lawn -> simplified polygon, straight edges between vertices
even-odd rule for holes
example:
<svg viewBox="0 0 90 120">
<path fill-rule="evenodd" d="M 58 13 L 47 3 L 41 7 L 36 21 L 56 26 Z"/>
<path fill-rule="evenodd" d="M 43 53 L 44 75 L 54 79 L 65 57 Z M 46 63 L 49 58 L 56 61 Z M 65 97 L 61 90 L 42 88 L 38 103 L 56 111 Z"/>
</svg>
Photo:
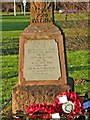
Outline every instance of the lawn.
<svg viewBox="0 0 90 120">
<path fill-rule="evenodd" d="M 89 60 L 90 54 L 90 50 L 88 50 L 88 15 L 85 13 L 81 13 L 83 14 L 68 14 L 68 18 L 66 22 L 65 19 L 65 14 L 55 14 L 55 24 L 61 28 L 65 34 L 66 38 L 65 41 L 66 45 L 67 67 L 68 73 L 70 77 L 74 78 L 75 84 L 75 92 L 81 93 L 81 95 L 84 95 L 85 92 L 88 91 L 90 96 L 89 86 L 90 84 L 90 77 L 89 73 L 90 67 Z M 0 40 L 0 42 L 2 45 L 1 47 L 0 45 L 0 49 L 2 49 L 2 56 L 0 56 L 0 59 L 2 59 L 2 105 L 4 105 L 10 97 L 12 89 L 13 89 L 14 85 L 16 85 L 18 81 L 18 57 L 19 39 L 20 35 L 24 28 L 30 24 L 29 15 L 23 16 L 18 16 L 6 15 L 8 16 L 3 15 L 2 17 L 2 21 L 0 19 L 0 22 L 2 22 L 2 30 L 1 28 L 0 35 L 2 32 L 2 40 Z M 77 83 L 76 80 L 80 79 L 78 80 L 83 79 L 89 81 L 87 82 Z M 81 24 L 82 21 L 82 26 Z M 0 88 L 1 90 L 1 86 Z M 1 97 L 0 99 L 1 101 Z"/>
</svg>

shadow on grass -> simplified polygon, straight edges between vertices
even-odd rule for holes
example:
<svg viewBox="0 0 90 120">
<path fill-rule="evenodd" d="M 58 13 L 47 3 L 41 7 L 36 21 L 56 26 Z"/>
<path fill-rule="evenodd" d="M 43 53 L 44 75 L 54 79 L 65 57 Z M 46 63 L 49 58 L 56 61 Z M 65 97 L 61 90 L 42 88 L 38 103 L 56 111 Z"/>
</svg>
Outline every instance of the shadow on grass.
<svg viewBox="0 0 90 120">
<path fill-rule="evenodd" d="M 74 71 L 81 70 L 90 70 L 90 67 L 88 66 L 77 66 L 75 67 L 68 67 L 68 70 L 72 72 Z"/>
<path fill-rule="evenodd" d="M 19 54 L 19 49 L 17 48 L 12 49 L 14 48 L 9 48 L 11 49 L 6 49 L 8 50 L 4 49 L 2 51 L 2 55 L 13 55 L 16 54 L 14 55 Z"/>
<path fill-rule="evenodd" d="M 12 14 L 6 13 L 8 14 L 3 14 L 2 17 L 4 19 L 8 19 L 6 18 L 10 19 L 11 16 L 13 19 L 14 19 L 18 17 L 19 18 L 23 17 L 24 18 L 28 17 L 29 19 L 30 17 L 30 13 L 26 13 L 25 17 L 23 13 L 18 14 L 20 13 L 18 13 L 15 17 L 13 13 Z"/>
<path fill-rule="evenodd" d="M 9 75 L 5 74 L 7 75 L 3 74 L 3 71 L 2 73 L 2 79 L 9 79 L 15 77 L 19 76 L 18 75 L 18 73 L 16 72 L 11 75 L 12 74 Z"/>
<path fill-rule="evenodd" d="M 27 22 L 10 22 L 12 23 L 4 22 L 6 23 L 2 24 L 2 29 L 0 30 L 5 31 L 10 31 L 19 30 L 23 30 L 31 23 Z"/>
<path fill-rule="evenodd" d="M 55 20 L 55 24 L 56 24 L 61 27 L 64 28 L 88 28 L 88 20 L 70 20 L 64 21 L 66 20 L 61 20 L 59 21 Z"/>
<path fill-rule="evenodd" d="M 19 38 L 3 38 L 2 41 L 2 48 L 1 47 L 0 49 L 2 49 L 2 56 L 3 55 L 9 55 L 18 54 L 19 50 Z"/>
</svg>

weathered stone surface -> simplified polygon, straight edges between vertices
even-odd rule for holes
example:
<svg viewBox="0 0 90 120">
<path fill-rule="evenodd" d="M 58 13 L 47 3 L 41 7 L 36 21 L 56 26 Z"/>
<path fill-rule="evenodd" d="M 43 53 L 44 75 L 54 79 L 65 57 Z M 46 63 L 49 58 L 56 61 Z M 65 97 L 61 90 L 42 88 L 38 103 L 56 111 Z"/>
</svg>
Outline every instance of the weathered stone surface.
<svg viewBox="0 0 90 120">
<path fill-rule="evenodd" d="M 26 28 L 22 34 L 20 38 L 19 51 L 19 83 L 22 85 L 28 84 L 31 85 L 38 85 L 59 84 L 67 84 L 66 71 L 65 60 L 64 45 L 63 36 L 61 34 L 60 30 L 54 25 L 49 25 L 48 27 L 48 24 L 43 24 L 43 26 L 39 24 L 40 25 L 31 25 Z M 60 69 L 60 73 L 56 68 L 55 70 L 55 74 L 59 74 L 58 75 L 59 77 L 57 78 L 53 77 L 53 81 L 50 76 L 50 75 L 52 76 L 51 74 L 55 75 L 51 72 L 48 77 L 48 73 L 47 76 L 48 78 L 46 80 L 46 77 L 43 77 L 43 79 L 37 76 L 37 80 L 35 76 L 35 79 L 30 78 L 31 76 L 31 74 L 28 74 L 28 75 L 30 79 L 26 80 L 28 79 L 25 77 L 26 72 L 25 74 L 25 60 L 28 62 L 29 62 L 30 65 L 27 66 L 32 66 L 31 62 L 28 61 L 30 61 L 32 56 L 31 56 L 29 60 L 23 59 L 25 58 L 25 52 L 26 54 L 25 48 L 26 50 L 26 44 L 30 42 L 29 47 L 32 42 L 35 43 L 36 40 L 42 42 L 46 40 L 47 42 L 46 41 L 47 45 L 49 43 L 50 45 L 50 40 L 52 43 L 53 39 L 56 45 L 57 43 L 57 47 L 58 53 L 57 51 L 58 60 L 58 64 L 59 62 L 58 66 Z M 53 59 L 54 57 L 53 62 L 52 67 L 54 63 L 55 61 L 56 63 L 56 59 L 57 59 L 54 54 Z M 33 43 L 33 48 L 31 49 L 38 49 L 37 46 L 36 47 Z M 33 58 L 33 63 L 36 59 L 35 58 L 36 56 L 37 58 L 36 54 L 35 57 L 34 57 Z M 39 64 L 39 70 L 40 68 L 40 63 Z M 43 54 L 45 58 L 45 56 L 43 53 L 42 56 Z M 36 68 L 35 65 L 34 68 Z M 45 45 L 43 48 L 44 49 Z M 40 60 L 38 61 L 40 62 Z M 33 74 L 35 75 L 37 74 Z M 54 51 L 55 53 L 55 50 Z"/>
<path fill-rule="evenodd" d="M 52 18 L 53 20 L 52 14 L 53 16 L 52 11 L 52 3 L 50 2 L 31 2 L 30 4 L 31 12 L 30 16 L 31 20 L 31 23 L 41 23 L 52 22 L 53 21 Z"/>
<path fill-rule="evenodd" d="M 55 25 L 52 24 L 49 24 L 49 23 L 42 23 L 42 24 L 33 24 L 33 25 L 32 24 L 28 26 L 27 28 L 25 28 L 24 32 L 22 34 L 25 34 L 28 33 L 28 34 L 31 33 L 31 34 L 41 34 L 42 37 L 42 34 L 47 35 L 47 32 L 49 35 L 50 33 L 57 33 L 57 32 L 60 32 L 60 30 Z M 41 33 L 43 33 L 41 34 Z"/>
<path fill-rule="evenodd" d="M 39 103 L 53 104 L 56 96 L 61 92 L 64 91 L 69 91 L 69 87 L 66 86 L 68 85 L 62 85 L 64 86 L 60 85 L 35 85 L 29 86 L 31 85 L 26 85 L 20 86 L 22 85 L 18 85 L 14 87 L 12 94 L 12 102 L 13 100 L 12 105 L 12 109 L 13 113 L 16 113 L 17 110 L 20 110 L 24 112 L 22 113 L 26 113 L 26 108 L 31 104 L 41 104 Z"/>
</svg>

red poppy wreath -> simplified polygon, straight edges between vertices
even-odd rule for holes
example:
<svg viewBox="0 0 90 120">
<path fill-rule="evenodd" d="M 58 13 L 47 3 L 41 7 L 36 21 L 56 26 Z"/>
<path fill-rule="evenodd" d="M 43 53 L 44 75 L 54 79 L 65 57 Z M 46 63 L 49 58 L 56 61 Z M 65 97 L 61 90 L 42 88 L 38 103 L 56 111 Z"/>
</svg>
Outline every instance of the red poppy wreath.
<svg viewBox="0 0 90 120">
<path fill-rule="evenodd" d="M 72 92 L 61 92 L 56 98 L 54 104 L 55 108 L 55 112 L 59 112 L 62 116 L 62 114 L 66 114 L 70 116 L 76 116 L 80 114 L 83 114 L 83 102 L 80 96 L 79 97 L 76 93 Z"/>
<path fill-rule="evenodd" d="M 50 115 L 56 111 L 53 110 L 55 110 L 53 106 L 54 105 L 40 104 L 33 104 L 29 105 L 27 109 L 27 113 L 32 117 L 30 118 L 36 118 L 39 116 L 35 115 L 40 113 L 42 115 L 38 117 L 43 118 L 51 118 L 51 116 Z M 46 114 L 47 114 L 47 115 L 46 116 Z"/>
</svg>

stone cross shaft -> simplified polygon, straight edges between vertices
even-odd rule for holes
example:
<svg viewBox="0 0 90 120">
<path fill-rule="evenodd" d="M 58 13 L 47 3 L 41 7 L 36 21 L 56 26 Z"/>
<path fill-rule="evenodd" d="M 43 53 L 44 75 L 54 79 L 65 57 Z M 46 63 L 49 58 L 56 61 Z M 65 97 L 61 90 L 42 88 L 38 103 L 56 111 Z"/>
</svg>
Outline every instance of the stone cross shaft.
<svg viewBox="0 0 90 120">
<path fill-rule="evenodd" d="M 53 4 L 52 2 L 31 2 L 30 5 L 30 19 L 31 21 L 30 22 L 35 24 L 36 23 L 52 23 L 53 21 L 53 6 L 52 8 Z"/>
</svg>

